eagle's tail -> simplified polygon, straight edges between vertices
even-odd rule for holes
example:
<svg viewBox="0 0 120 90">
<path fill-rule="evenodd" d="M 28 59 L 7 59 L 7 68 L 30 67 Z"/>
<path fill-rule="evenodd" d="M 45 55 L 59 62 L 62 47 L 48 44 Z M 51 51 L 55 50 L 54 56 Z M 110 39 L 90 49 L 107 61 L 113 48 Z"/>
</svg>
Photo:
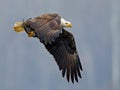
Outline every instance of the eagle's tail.
<svg viewBox="0 0 120 90">
<path fill-rule="evenodd" d="M 25 30 L 23 26 L 23 22 L 17 22 L 15 23 L 13 29 L 14 27 L 14 31 L 18 32 L 22 32 L 25 31 Z"/>
<path fill-rule="evenodd" d="M 22 32 L 26 31 L 24 28 L 24 22 L 17 22 L 15 23 L 13 29 L 14 27 L 14 31 L 18 32 Z M 35 37 L 36 36 L 35 32 L 31 30 L 32 31 L 27 32 L 29 31 L 25 32 L 28 34 L 28 37 Z"/>
</svg>

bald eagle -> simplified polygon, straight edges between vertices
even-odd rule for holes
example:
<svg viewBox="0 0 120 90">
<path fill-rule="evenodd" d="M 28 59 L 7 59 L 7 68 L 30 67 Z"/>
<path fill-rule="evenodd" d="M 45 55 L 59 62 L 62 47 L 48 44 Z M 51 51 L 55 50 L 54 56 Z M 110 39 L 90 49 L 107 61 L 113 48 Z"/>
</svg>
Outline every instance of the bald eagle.
<svg viewBox="0 0 120 90">
<path fill-rule="evenodd" d="M 73 84 L 75 79 L 76 82 L 78 82 L 78 77 L 82 78 L 81 77 L 81 71 L 83 70 L 82 67 L 79 56 L 77 51 L 75 42 L 73 34 L 64 29 L 72 27 L 72 24 L 64 19 L 59 15 L 55 13 L 52 14 L 44 14 L 40 16 L 38 16 L 34 18 L 29 18 L 27 21 L 23 20 L 23 22 L 16 22 L 14 26 L 14 30 L 17 32 L 20 32 L 25 31 L 28 35 L 30 37 L 35 37 L 39 39 L 41 43 L 43 43 L 45 47 L 48 51 L 51 55 L 52 54 L 56 62 L 59 67 L 59 71 L 60 70 L 62 71 L 62 75 L 64 78 L 65 74 L 68 82 L 71 80 Z"/>
</svg>

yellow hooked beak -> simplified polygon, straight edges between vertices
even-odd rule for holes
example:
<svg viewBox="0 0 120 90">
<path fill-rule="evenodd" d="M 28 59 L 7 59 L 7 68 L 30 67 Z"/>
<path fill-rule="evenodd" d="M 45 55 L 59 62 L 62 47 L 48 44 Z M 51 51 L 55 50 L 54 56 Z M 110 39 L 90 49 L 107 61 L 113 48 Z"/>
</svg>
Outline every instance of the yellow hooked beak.
<svg viewBox="0 0 120 90">
<path fill-rule="evenodd" d="M 72 24 L 71 23 L 67 23 L 66 26 L 70 28 L 72 27 Z"/>
</svg>

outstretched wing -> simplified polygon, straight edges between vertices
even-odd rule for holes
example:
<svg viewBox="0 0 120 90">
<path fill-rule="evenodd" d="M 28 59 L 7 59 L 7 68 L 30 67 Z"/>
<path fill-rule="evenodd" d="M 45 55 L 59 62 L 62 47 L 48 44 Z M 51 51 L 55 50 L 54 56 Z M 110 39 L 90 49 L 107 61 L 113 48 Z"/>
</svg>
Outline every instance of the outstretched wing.
<svg viewBox="0 0 120 90">
<path fill-rule="evenodd" d="M 28 19 L 25 23 L 24 21 L 24 26 L 25 30 L 27 33 L 32 30 L 36 33 L 36 35 L 40 40 L 41 42 L 50 43 L 53 41 L 55 41 L 56 38 L 60 36 L 58 35 L 63 31 L 61 30 L 62 28 L 60 21 L 61 17 L 57 14 L 45 14 L 34 18 L 32 18 Z"/>
<path fill-rule="evenodd" d="M 76 47 L 75 41 L 73 35 L 69 32 L 65 30 L 62 30 L 62 34 L 60 34 L 59 38 L 56 39 L 54 43 L 53 41 L 50 45 L 49 43 L 47 44 L 44 43 L 44 44 L 46 48 L 54 57 L 58 65 L 60 70 L 62 70 L 62 73 L 63 77 L 64 77 L 66 73 L 66 77 L 69 83 L 69 81 L 71 76 L 71 82 L 72 80 L 73 84 L 75 79 L 77 83 L 78 81 L 78 75 L 81 79 L 81 72 L 79 72 L 83 69 L 82 68 L 81 64 L 80 59 L 77 52 Z"/>
</svg>

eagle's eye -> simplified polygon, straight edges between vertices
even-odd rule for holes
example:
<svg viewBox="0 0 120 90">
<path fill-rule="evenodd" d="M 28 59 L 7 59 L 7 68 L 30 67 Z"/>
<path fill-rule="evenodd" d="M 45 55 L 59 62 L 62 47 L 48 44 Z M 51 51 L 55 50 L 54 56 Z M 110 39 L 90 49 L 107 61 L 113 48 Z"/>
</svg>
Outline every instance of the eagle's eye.
<svg viewBox="0 0 120 90">
<path fill-rule="evenodd" d="M 69 23 L 64 23 L 67 24 Z"/>
</svg>

